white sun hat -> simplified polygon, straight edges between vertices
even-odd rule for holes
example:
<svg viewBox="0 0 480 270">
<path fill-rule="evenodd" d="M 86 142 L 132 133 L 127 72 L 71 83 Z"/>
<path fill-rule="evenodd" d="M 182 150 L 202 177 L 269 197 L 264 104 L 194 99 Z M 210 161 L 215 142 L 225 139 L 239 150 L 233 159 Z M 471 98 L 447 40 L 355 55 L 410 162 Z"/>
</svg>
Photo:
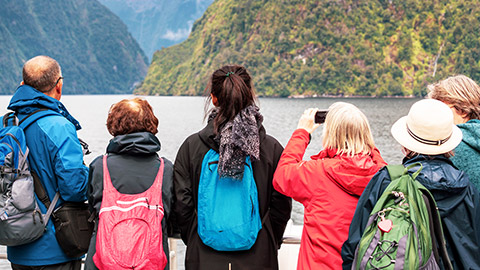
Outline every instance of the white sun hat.
<svg viewBox="0 0 480 270">
<path fill-rule="evenodd" d="M 453 113 L 447 105 L 437 100 L 431 99 L 423 99 L 413 104 L 407 116 L 401 118 L 395 122 L 391 129 L 392 135 L 401 145 L 410 150 L 420 154 L 433 155 L 446 153 L 456 148 L 462 139 L 462 131 L 454 124 Z"/>
</svg>

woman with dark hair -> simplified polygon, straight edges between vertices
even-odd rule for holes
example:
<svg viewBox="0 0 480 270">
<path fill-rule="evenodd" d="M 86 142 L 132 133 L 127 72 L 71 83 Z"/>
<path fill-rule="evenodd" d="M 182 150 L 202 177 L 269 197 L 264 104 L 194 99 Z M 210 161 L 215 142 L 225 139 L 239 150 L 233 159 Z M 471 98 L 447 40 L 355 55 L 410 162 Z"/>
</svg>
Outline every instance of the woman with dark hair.
<svg viewBox="0 0 480 270">
<path fill-rule="evenodd" d="M 168 246 L 167 221 L 171 213 L 173 189 L 173 165 L 168 159 L 159 157 L 157 153 L 160 149 L 160 143 L 155 135 L 158 131 L 158 122 L 149 103 L 145 100 L 138 98 L 122 100 L 111 107 L 107 120 L 107 129 L 114 138 L 110 140 L 107 150 L 107 155 L 97 157 L 90 165 L 88 187 L 88 200 L 91 210 L 95 215 L 97 225 L 92 237 L 84 269 L 109 269 L 107 262 L 94 258 L 98 248 L 97 234 L 100 230 L 99 215 L 102 220 L 102 209 L 106 207 L 105 202 L 109 200 L 103 196 L 114 193 L 127 198 L 139 194 L 147 199 L 148 208 L 155 200 L 162 201 L 164 217 L 161 221 L 163 252 L 156 252 L 165 260 L 169 258 Z M 118 255 L 127 260 L 129 254 L 137 253 L 141 248 L 138 242 L 129 247 L 124 246 L 120 247 L 127 252 Z M 135 227 L 132 233 L 124 231 L 118 233 L 123 233 L 133 240 L 142 227 Z M 155 269 L 161 269 L 158 260 L 151 265 Z M 147 250 L 144 257 L 152 261 L 150 250 Z M 142 204 L 133 204 L 131 208 L 137 207 L 141 212 Z M 114 237 L 112 231 L 105 237 Z M 161 184 L 161 193 L 156 191 Z M 126 224 L 133 228 L 135 224 Z M 164 269 L 169 269 L 168 262 Z M 155 209 L 153 215 L 159 214 Z M 99 240 L 105 238 L 98 235 Z M 106 167 L 108 172 L 103 172 Z M 105 267 L 100 267 L 99 262 Z M 104 178 L 104 174 L 110 180 Z"/>
<path fill-rule="evenodd" d="M 176 198 L 174 209 L 176 220 L 181 231 L 182 239 L 187 246 L 185 262 L 186 269 L 278 269 L 277 251 L 281 244 L 283 233 L 291 211 L 291 199 L 275 191 L 272 185 L 273 175 L 282 152 L 283 148 L 273 137 L 267 135 L 262 124 L 263 117 L 255 103 L 255 94 L 252 87 L 251 78 L 246 69 L 241 66 L 233 65 L 222 67 L 213 73 L 206 91 L 208 93 L 207 104 L 211 101 L 215 108 L 209 112 L 207 126 L 199 132 L 188 137 L 178 151 L 174 167 L 174 189 Z M 249 156 L 253 169 L 253 174 L 258 193 L 258 203 L 262 226 L 251 249 L 240 251 L 219 251 L 203 243 L 198 232 L 198 192 L 203 158 L 212 149 L 219 154 L 218 169 L 219 176 L 242 181 L 245 160 Z"/>
</svg>

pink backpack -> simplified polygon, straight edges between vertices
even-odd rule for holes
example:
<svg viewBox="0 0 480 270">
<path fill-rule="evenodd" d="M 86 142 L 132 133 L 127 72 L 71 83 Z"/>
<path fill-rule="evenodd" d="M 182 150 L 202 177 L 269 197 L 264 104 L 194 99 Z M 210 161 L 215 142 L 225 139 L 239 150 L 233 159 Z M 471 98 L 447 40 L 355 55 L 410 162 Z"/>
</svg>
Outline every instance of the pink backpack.
<svg viewBox="0 0 480 270">
<path fill-rule="evenodd" d="M 103 158 L 104 185 L 103 196 L 99 217 L 99 222 L 96 241 L 96 252 L 93 258 L 95 265 L 100 269 L 164 269 L 167 263 L 167 258 L 163 249 L 162 227 L 161 223 L 164 213 L 162 198 L 162 186 L 164 163 L 162 158 L 159 170 L 154 182 L 150 188 L 144 192 L 139 194 L 121 194 L 113 186 L 107 166 L 107 157 L 106 154 Z"/>
</svg>

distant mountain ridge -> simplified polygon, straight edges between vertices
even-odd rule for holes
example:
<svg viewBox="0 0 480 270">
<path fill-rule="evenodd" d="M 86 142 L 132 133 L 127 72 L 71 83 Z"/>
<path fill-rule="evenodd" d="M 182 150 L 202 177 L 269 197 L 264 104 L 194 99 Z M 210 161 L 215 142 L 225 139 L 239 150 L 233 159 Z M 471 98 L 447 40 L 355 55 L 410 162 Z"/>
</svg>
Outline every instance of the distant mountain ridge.
<svg viewBox="0 0 480 270">
<path fill-rule="evenodd" d="M 155 53 L 146 78 L 134 93 L 166 95 L 198 95 L 202 93 L 212 72 L 224 64 L 235 63 L 245 65 L 252 74 L 257 93 L 262 96 L 330 95 L 341 96 L 423 96 L 428 83 L 440 80 L 450 75 L 462 73 L 480 82 L 480 6 L 476 0 L 452 1 L 391 0 L 387 1 L 329 0 L 250 0 L 244 1 L 216 0 L 194 25 L 190 37 L 182 43 Z"/>
<path fill-rule="evenodd" d="M 178 43 L 186 39 L 190 33 L 194 21 L 199 18 L 214 0 L 144 0 L 140 1 L 136 0 L 98 0 L 104 5 L 121 18 L 140 45 L 149 59 L 151 59 L 155 51 Z"/>
<path fill-rule="evenodd" d="M 22 67 L 25 61 L 34 56 L 42 54 L 50 56 L 60 63 L 64 77 L 64 86 L 63 93 L 68 94 L 94 94 L 131 93 L 135 85 L 142 81 L 147 71 L 147 59 L 138 44 L 130 34 L 121 20 L 96 0 L 58 0 L 54 1 L 46 0 L 0 0 L 0 72 L 0 94 L 12 94 L 22 79 Z"/>
</svg>

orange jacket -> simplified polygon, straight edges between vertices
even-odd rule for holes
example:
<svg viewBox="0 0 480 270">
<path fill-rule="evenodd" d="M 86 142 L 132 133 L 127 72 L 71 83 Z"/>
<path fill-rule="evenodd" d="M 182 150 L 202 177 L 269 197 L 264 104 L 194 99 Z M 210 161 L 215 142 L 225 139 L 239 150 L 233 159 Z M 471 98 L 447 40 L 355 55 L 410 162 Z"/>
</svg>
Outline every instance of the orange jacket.
<svg viewBox="0 0 480 270">
<path fill-rule="evenodd" d="M 386 165 L 377 148 L 369 155 L 356 155 L 352 157 L 345 155 L 336 155 L 336 150 L 330 149 L 324 150 L 307 161 L 302 160 L 304 154 L 310 139 L 308 132 L 303 129 L 297 129 L 293 134 L 282 154 L 273 180 L 274 188 L 281 193 L 294 199 L 304 205 L 304 224 L 299 257 L 297 269 L 342 269 L 341 249 L 343 242 L 348 238 L 348 230 L 359 198 L 369 181 L 376 172 Z"/>
</svg>

